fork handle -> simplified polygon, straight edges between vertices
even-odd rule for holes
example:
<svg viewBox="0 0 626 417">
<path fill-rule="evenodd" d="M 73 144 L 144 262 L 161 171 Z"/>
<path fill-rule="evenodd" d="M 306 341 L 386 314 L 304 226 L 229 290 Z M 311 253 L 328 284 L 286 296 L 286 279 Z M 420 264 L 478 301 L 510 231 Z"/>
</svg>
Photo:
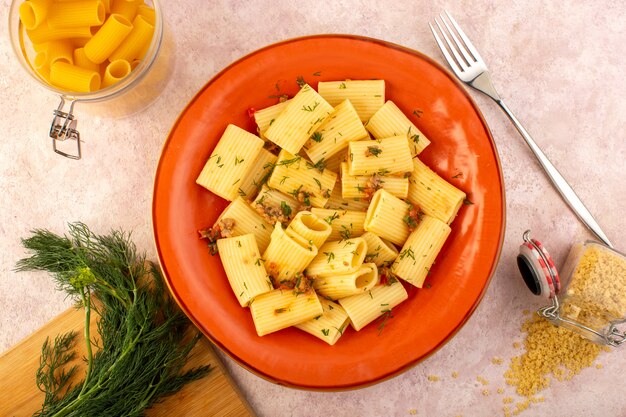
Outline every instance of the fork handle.
<svg viewBox="0 0 626 417">
<path fill-rule="evenodd" d="M 552 183 L 565 201 L 585 225 L 603 242 L 610 247 L 614 247 L 592 215 L 565 179 L 542 151 L 512 112 L 501 99 L 495 99 L 496 102 L 507 115 L 542 166 Z"/>
</svg>

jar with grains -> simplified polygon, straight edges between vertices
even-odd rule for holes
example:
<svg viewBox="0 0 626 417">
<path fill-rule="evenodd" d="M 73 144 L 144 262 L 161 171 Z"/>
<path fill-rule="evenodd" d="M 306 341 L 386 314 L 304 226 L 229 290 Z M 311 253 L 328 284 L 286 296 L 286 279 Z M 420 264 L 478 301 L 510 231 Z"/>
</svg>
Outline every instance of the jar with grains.
<svg viewBox="0 0 626 417">
<path fill-rule="evenodd" d="M 524 235 L 524 242 L 521 246 L 517 260 L 520 271 L 526 283 L 533 293 L 551 299 L 551 304 L 540 309 L 537 313 L 554 323 L 578 333 L 596 343 L 617 346 L 626 342 L 626 334 L 623 330 L 626 322 L 626 255 L 600 243 L 589 241 L 574 244 L 559 274 L 548 252 L 537 240 L 531 238 L 528 230 Z"/>
</svg>

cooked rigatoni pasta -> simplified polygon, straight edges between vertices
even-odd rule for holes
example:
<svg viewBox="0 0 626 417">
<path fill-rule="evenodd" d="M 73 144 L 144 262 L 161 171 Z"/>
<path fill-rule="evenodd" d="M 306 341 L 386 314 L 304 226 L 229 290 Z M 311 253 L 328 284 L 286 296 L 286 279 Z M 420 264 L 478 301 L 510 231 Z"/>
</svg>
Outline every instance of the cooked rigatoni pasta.
<svg viewBox="0 0 626 417">
<path fill-rule="evenodd" d="M 265 137 L 264 134 L 269 127 L 273 124 L 276 119 L 282 112 L 286 107 L 290 100 L 286 100 L 276 104 L 254 112 L 255 121 L 257 125 L 257 129 L 261 137 Z"/>
<path fill-rule="evenodd" d="M 466 197 L 466 194 L 442 178 L 417 158 L 414 158 L 414 165 L 415 168 L 409 179 L 409 187 L 408 200 L 418 206 L 423 212 L 440 220 L 448 224 L 452 222 Z"/>
<path fill-rule="evenodd" d="M 349 100 L 345 100 L 336 106 L 332 113 L 331 113 L 303 146 L 306 153 L 312 162 L 316 163 L 331 157 L 341 151 L 346 149 L 349 141 L 360 140 L 368 137 L 368 133 L 361 122 L 354 108 Z"/>
<path fill-rule="evenodd" d="M 261 188 L 261 186 L 268 177 L 271 170 L 278 157 L 267 150 L 262 148 L 250 169 L 249 174 L 242 179 L 238 192 L 242 196 L 250 200 L 254 198 Z"/>
<path fill-rule="evenodd" d="M 24 1 L 20 6 L 18 10 L 21 22 L 27 30 L 33 30 L 42 24 L 47 17 L 51 2 L 50 0 L 30 0 L 28 1 Z"/>
<path fill-rule="evenodd" d="M 300 202 L 307 206 L 320 207 L 324 207 L 336 183 L 337 174 L 326 169 L 320 170 L 309 161 L 298 155 L 294 155 L 284 149 L 280 153 L 273 171 L 268 181 L 268 186 L 294 196 Z"/>
<path fill-rule="evenodd" d="M 332 231 L 328 239 L 330 241 L 334 240 L 347 239 L 360 236 L 365 232 L 364 223 L 365 223 L 366 213 L 361 211 L 311 208 L 311 212 L 328 223 L 331 227 Z"/>
<path fill-rule="evenodd" d="M 358 331 L 379 317 L 392 314 L 392 309 L 408 298 L 408 294 L 401 283 L 397 280 L 393 280 L 387 284 L 377 285 L 369 291 L 365 293 L 340 299 L 338 302 L 345 310 L 349 316 L 353 328 Z"/>
<path fill-rule="evenodd" d="M 100 75 L 96 72 L 81 68 L 67 63 L 63 61 L 57 61 L 51 66 L 50 73 L 50 82 L 56 86 L 69 91 L 82 92 L 92 92 L 100 89 L 101 81 Z"/>
<path fill-rule="evenodd" d="M 112 85 L 116 83 L 127 76 L 131 71 L 131 66 L 129 62 L 125 60 L 121 59 L 116 60 L 111 62 L 106 66 L 102 80 L 102 88 L 107 87 Z"/>
<path fill-rule="evenodd" d="M 406 135 L 410 143 L 410 149 L 412 156 L 420 154 L 430 143 L 426 136 L 419 130 L 397 106 L 396 104 L 389 100 L 370 118 L 366 125 L 367 130 L 377 139 L 400 135 Z"/>
<path fill-rule="evenodd" d="M 154 26 L 143 16 L 137 14 L 132 23 L 133 27 L 129 34 L 117 48 L 113 51 L 109 57 L 110 62 L 121 59 L 131 62 L 135 59 L 142 58 L 139 53 L 144 49 L 145 45 L 150 43 L 154 32 Z"/>
<path fill-rule="evenodd" d="M 329 104 L 312 88 L 308 85 L 304 85 L 296 95 L 289 102 L 286 107 L 265 132 L 265 136 L 275 144 L 292 154 L 297 154 L 305 143 L 326 118 L 333 111 L 333 107 Z"/>
<path fill-rule="evenodd" d="M 430 269 L 451 231 L 450 227 L 445 223 L 431 216 L 424 215 L 417 227 L 410 235 L 404 244 L 392 267 L 392 272 L 397 276 L 417 287 L 421 288 L 426 277 L 429 273 Z"/>
<path fill-rule="evenodd" d="M 233 200 L 238 196 L 240 184 L 250 171 L 263 145 L 262 139 L 234 125 L 229 124 L 197 179 L 196 183 L 204 187 L 223 198 L 229 200 Z"/>
<path fill-rule="evenodd" d="M 338 104 L 347 99 L 351 101 L 359 116 L 362 122 L 368 121 L 375 112 L 382 107 L 385 102 L 385 84 L 384 80 L 347 80 L 345 81 L 331 81 L 318 83 L 318 91 L 321 96 L 333 106 Z"/>
<path fill-rule="evenodd" d="M 253 208 L 265 218 L 267 222 L 273 225 L 278 221 L 285 224 L 292 220 L 299 210 L 301 205 L 296 199 L 277 190 L 271 189 L 267 185 L 263 185 L 259 193 L 251 204 Z"/>
<path fill-rule="evenodd" d="M 340 274 L 347 274 L 356 271 L 363 263 L 367 249 L 367 243 L 361 238 L 354 238 L 345 240 L 325 243 L 319 250 L 317 256 L 310 262 L 306 268 L 306 273 L 312 277 L 317 277 Z"/>
<path fill-rule="evenodd" d="M 260 252 L 254 234 L 247 234 L 241 236 L 218 239 L 217 244 L 223 266 L 232 289 L 237 299 L 241 306 L 247 306 L 254 297 L 265 292 L 270 291 L 274 289 L 261 260 Z"/>
<path fill-rule="evenodd" d="M 343 334 L 344 330 L 349 324 L 349 318 L 346 312 L 339 304 L 322 297 L 318 297 L 323 310 L 322 315 L 301 323 L 295 325 L 295 327 L 308 333 L 322 340 L 330 345 L 334 345 Z"/>
<path fill-rule="evenodd" d="M 295 233 L 287 235 L 280 222 L 277 222 L 272 233 L 270 242 L 263 255 L 268 271 L 277 282 L 288 281 L 295 277 L 297 273 L 302 272 L 305 268 L 315 257 L 318 253 L 318 249 L 314 245 Z"/>
<path fill-rule="evenodd" d="M 47 23 L 50 28 L 84 27 L 99 26 L 104 23 L 106 11 L 104 5 L 101 0 L 79 0 L 81 1 L 64 2 L 56 3 L 50 9 L 48 13 Z"/>
<path fill-rule="evenodd" d="M 341 183 L 334 188 L 334 189 L 331 195 L 325 206 L 325 209 L 342 210 L 362 211 L 366 211 L 368 206 L 369 206 L 369 202 L 363 199 L 356 198 L 352 198 L 346 199 L 342 197 Z"/>
<path fill-rule="evenodd" d="M 330 225 L 311 212 L 307 211 L 299 211 L 297 214 L 287 227 L 287 231 L 291 230 L 306 240 L 311 242 L 318 249 L 323 245 L 330 235 L 332 231 Z"/>
<path fill-rule="evenodd" d="M 406 198 L 409 190 L 409 179 L 404 176 L 400 177 L 390 175 L 382 176 L 375 173 L 368 176 L 353 176 L 348 173 L 348 162 L 341 163 L 341 189 L 343 198 L 361 198 L 366 199 L 371 196 L 378 189 L 384 189 L 394 196 L 401 198 Z"/>
<path fill-rule="evenodd" d="M 309 291 L 305 293 L 297 293 L 291 290 L 283 290 L 277 289 L 257 296 L 250 305 L 250 309 L 255 327 L 258 335 L 263 336 L 276 331 L 307 321 L 323 314 L 323 310 L 319 300 L 314 291 Z"/>
<path fill-rule="evenodd" d="M 340 163 L 347 161 L 348 155 L 347 149 L 337 153 L 329 158 L 322 161 L 326 169 L 338 173 L 340 170 Z"/>
<path fill-rule="evenodd" d="M 74 49 L 73 54 L 73 63 L 77 66 L 94 71 L 98 71 L 99 73 L 100 67 L 98 64 L 94 63 L 87 58 L 84 52 L 84 47 Z"/>
<path fill-rule="evenodd" d="M 241 197 L 238 197 L 229 204 L 216 221 L 216 225 L 223 224 L 230 225 L 229 236 L 239 236 L 251 233 L 255 235 L 260 252 L 263 253 L 269 244 L 273 227 Z"/>
<path fill-rule="evenodd" d="M 373 233 L 398 245 L 403 245 L 409 234 L 409 228 L 406 219 L 409 213 L 409 205 L 402 200 L 392 195 L 385 190 L 382 189 L 375 192 L 367 212 L 364 225 L 365 230 Z"/>
<path fill-rule="evenodd" d="M 393 244 L 371 232 L 367 232 L 360 236 L 366 241 L 368 248 L 364 262 L 373 262 L 379 267 L 390 263 L 395 260 L 398 255 L 398 251 Z"/>
<path fill-rule="evenodd" d="M 360 268 L 353 272 L 345 274 L 334 274 L 321 276 L 315 279 L 313 286 L 318 293 L 334 300 L 366 292 L 373 288 L 378 282 L 378 271 L 377 266 L 373 263 L 363 263 Z"/>
<path fill-rule="evenodd" d="M 413 166 L 411 153 L 409 148 L 408 139 L 404 136 L 396 136 L 387 138 L 375 140 L 357 141 L 350 142 L 348 146 L 349 158 L 348 156 L 349 175 L 371 175 L 375 173 L 382 175 L 398 173 L 404 173 L 413 171 Z"/>
<path fill-rule="evenodd" d="M 121 44 L 131 31 L 133 27 L 131 22 L 123 16 L 118 14 L 111 14 L 105 22 L 84 46 L 85 53 L 88 59 L 95 63 L 100 64 L 107 60 L 111 55 Z"/>
</svg>

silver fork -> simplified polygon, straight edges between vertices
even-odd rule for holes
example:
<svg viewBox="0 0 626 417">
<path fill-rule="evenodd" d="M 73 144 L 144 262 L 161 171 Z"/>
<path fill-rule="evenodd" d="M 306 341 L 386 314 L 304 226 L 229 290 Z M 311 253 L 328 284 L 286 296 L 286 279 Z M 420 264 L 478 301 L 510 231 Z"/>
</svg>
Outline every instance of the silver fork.
<svg viewBox="0 0 626 417">
<path fill-rule="evenodd" d="M 452 28 L 441 13 L 439 19 L 435 18 L 435 23 L 444 40 L 442 40 L 434 26 L 429 23 L 430 28 L 438 45 L 446 60 L 457 77 L 466 84 L 485 94 L 494 100 L 508 116 L 543 168 L 557 190 L 565 201 L 586 226 L 602 241 L 611 248 L 613 246 L 596 221 L 572 188 L 534 141 L 508 107 L 504 103 L 494 87 L 487 66 L 476 49 L 451 15 L 445 10 L 445 15 L 454 28 Z"/>
</svg>

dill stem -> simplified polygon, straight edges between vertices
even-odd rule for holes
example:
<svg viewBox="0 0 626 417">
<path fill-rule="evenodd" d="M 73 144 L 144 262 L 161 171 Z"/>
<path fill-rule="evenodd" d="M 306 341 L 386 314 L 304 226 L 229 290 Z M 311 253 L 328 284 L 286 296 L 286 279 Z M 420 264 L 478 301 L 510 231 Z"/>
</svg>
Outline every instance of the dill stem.
<svg viewBox="0 0 626 417">
<path fill-rule="evenodd" d="M 85 379 L 81 390 L 77 398 L 80 398 L 83 394 L 87 386 L 88 381 L 90 377 L 93 363 L 93 356 L 90 335 L 90 327 L 91 305 L 91 295 L 88 289 L 85 291 L 84 289 L 81 293 L 82 298 L 85 311 L 85 319 L 84 334 L 87 350 L 87 359 L 88 367 L 86 373 Z M 85 297 L 85 292 L 88 294 Z"/>
</svg>

